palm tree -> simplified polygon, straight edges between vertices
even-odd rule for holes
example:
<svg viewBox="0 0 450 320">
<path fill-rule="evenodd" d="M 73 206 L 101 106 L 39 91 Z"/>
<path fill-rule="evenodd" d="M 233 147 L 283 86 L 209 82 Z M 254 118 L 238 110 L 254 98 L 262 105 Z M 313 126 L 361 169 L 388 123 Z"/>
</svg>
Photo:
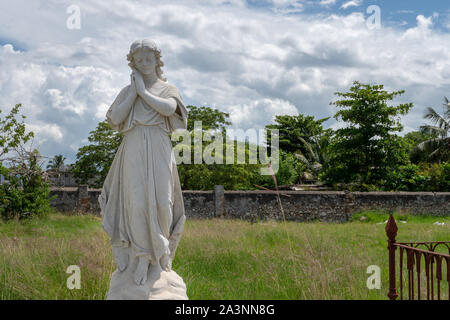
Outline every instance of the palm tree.
<svg viewBox="0 0 450 320">
<path fill-rule="evenodd" d="M 49 162 L 47 166 L 47 169 L 49 169 L 53 171 L 61 171 L 61 170 L 64 165 L 64 161 L 67 159 L 62 155 L 55 155 Z"/>
<path fill-rule="evenodd" d="M 318 180 L 319 173 L 322 168 L 324 163 L 328 161 L 328 155 L 324 151 L 328 143 L 328 138 L 326 137 L 313 136 L 310 143 L 301 137 L 298 137 L 299 139 L 304 145 L 307 151 L 306 155 L 299 150 L 294 152 L 294 156 L 302 163 L 304 164 L 306 170 L 299 176 L 300 180 L 304 179 L 307 180 Z"/>
<path fill-rule="evenodd" d="M 449 161 L 450 157 L 450 138 L 449 134 L 450 124 L 450 101 L 444 96 L 443 115 L 441 115 L 432 108 L 428 106 L 427 112 L 424 117 L 426 119 L 430 119 L 433 125 L 424 125 L 420 127 L 422 133 L 433 135 L 433 138 L 427 140 L 420 143 L 416 146 L 417 151 L 426 152 L 430 160 L 439 162 L 444 161 Z"/>
</svg>

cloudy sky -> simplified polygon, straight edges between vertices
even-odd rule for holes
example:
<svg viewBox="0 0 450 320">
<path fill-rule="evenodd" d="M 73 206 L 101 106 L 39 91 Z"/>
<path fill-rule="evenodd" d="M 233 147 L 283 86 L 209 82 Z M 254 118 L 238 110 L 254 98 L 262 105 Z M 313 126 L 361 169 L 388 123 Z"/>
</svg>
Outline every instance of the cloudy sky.
<svg viewBox="0 0 450 320">
<path fill-rule="evenodd" d="M 28 126 L 36 133 L 35 143 L 43 155 L 63 154 L 72 162 L 79 147 L 86 144 L 88 135 L 105 116 L 105 112 L 121 88 L 128 84 L 130 71 L 125 57 L 133 39 L 152 38 L 161 46 L 165 64 L 164 73 L 168 80 L 178 87 L 186 104 L 209 106 L 230 113 L 234 128 L 262 128 L 278 114 L 307 114 L 320 118 L 334 115 L 336 107 L 329 105 L 335 91 L 346 91 L 354 80 L 384 84 L 388 90 L 406 89 L 406 94 L 395 102 L 413 102 L 415 106 L 404 120 L 405 132 L 415 130 L 424 122 L 423 115 L 427 105 L 440 110 L 444 96 L 450 96 L 450 7 L 447 0 L 395 0 L 297 0 L 222 0 L 134 1 L 112 0 L 98 1 L 16 0 L 12 2 L 1 0 L 0 5 L 0 109 L 6 112 L 17 103 L 22 103 Z M 78 7 L 80 12 L 79 30 L 73 15 Z M 379 6 L 380 20 L 377 28 L 376 11 L 372 5 Z M 327 127 L 336 127 L 335 121 L 331 119 L 325 123 Z"/>
</svg>

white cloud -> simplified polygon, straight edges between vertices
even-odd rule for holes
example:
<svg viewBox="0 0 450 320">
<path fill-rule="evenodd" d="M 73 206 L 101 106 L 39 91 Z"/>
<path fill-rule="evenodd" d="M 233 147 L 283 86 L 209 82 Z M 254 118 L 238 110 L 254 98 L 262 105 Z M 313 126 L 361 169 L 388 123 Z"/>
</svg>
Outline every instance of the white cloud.
<svg viewBox="0 0 450 320">
<path fill-rule="evenodd" d="M 229 106 L 226 111 L 230 113 L 230 118 L 235 127 L 244 128 L 242 129 L 254 128 L 251 123 L 266 124 L 272 123 L 276 115 L 284 114 L 285 115 L 297 115 L 298 112 L 295 106 L 289 102 L 281 99 L 262 99 L 260 100 L 254 101 L 249 104 L 244 104 Z M 250 118 L 253 122 L 248 122 Z"/>
<path fill-rule="evenodd" d="M 74 155 L 73 150 L 67 146 L 74 143 L 80 146 L 80 142 L 104 115 L 99 117 L 99 110 L 106 104 L 110 104 L 119 87 L 114 82 L 116 73 L 112 70 L 91 66 L 66 66 L 42 61 L 42 57 L 34 51 L 22 52 L 15 51 L 12 45 L 3 45 L 0 49 L 0 105 L 2 110 L 7 111 L 17 103 L 22 103 L 22 113 L 27 116 L 26 122 L 29 129 L 35 132 L 35 141 L 39 146 L 41 153 L 48 156 L 58 153 L 66 153 L 72 160 Z"/>
<path fill-rule="evenodd" d="M 29 124 L 29 129 L 35 133 L 35 135 L 39 137 L 38 142 L 42 144 L 48 140 L 53 140 L 57 142 L 62 142 L 64 136 L 61 129 L 58 125 L 54 124 Z"/>
<path fill-rule="evenodd" d="M 269 1 L 272 5 L 274 11 L 278 13 L 285 14 L 298 13 L 304 11 L 304 5 L 302 1 L 294 0 L 271 0 Z"/>
<path fill-rule="evenodd" d="M 6 110 L 21 101 L 31 128 L 42 128 L 36 136 L 40 139 L 41 153 L 50 156 L 61 153 L 73 161 L 76 148 L 86 143 L 88 134 L 104 116 L 105 112 L 121 88 L 129 82 L 129 70 L 126 59 L 130 43 L 137 38 L 153 37 L 163 49 L 164 72 L 169 81 L 177 86 L 187 104 L 212 106 L 230 113 L 234 126 L 261 128 L 272 121 L 275 114 L 294 114 L 298 112 L 320 118 L 334 115 L 336 108 L 328 103 L 334 99 L 334 91 L 347 91 L 353 80 L 385 84 L 388 90 L 406 89 L 404 101 L 413 101 L 416 105 L 404 120 L 406 128 L 416 128 L 424 122 L 422 116 L 426 106 L 439 106 L 450 85 L 450 34 L 433 31 L 433 17 L 417 16 L 417 24 L 405 30 L 385 27 L 380 30 L 368 30 L 362 13 L 322 16 L 302 14 L 292 15 L 275 14 L 269 10 L 254 10 L 242 1 L 206 1 L 181 0 L 168 3 L 159 1 L 119 1 L 97 2 L 78 0 L 82 13 L 81 30 L 67 30 L 65 8 L 73 3 L 69 1 L 32 1 L 16 0 L 13 5 L 0 4 L 1 38 L 6 34 L 13 41 L 0 47 L 0 107 Z M 279 10 L 294 9 L 298 1 L 273 1 L 270 6 Z"/>
<path fill-rule="evenodd" d="M 447 19 L 444 23 L 444 25 L 447 29 L 448 30 L 450 31 L 450 14 Z"/>
<path fill-rule="evenodd" d="M 342 9 L 346 9 L 353 6 L 357 7 L 361 5 L 362 4 L 362 0 L 351 0 L 349 1 L 348 1 L 342 4 L 340 8 Z"/>
<path fill-rule="evenodd" d="M 429 29 L 430 25 L 431 27 L 433 23 L 432 21 L 433 17 L 431 17 L 431 16 L 427 18 L 422 15 L 418 15 L 416 18 L 418 24 L 418 28 L 423 29 Z"/>
<path fill-rule="evenodd" d="M 1 54 L 6 56 L 9 55 L 16 55 L 20 54 L 20 51 L 18 50 L 16 51 L 13 46 L 14 45 L 9 44 L 5 44 L 5 45 L 0 47 L 0 50 Z"/>
<path fill-rule="evenodd" d="M 431 28 L 433 24 L 433 18 L 432 16 L 428 17 L 428 18 L 422 15 L 418 15 L 416 18 L 417 23 L 417 27 L 412 27 L 406 30 L 406 31 L 402 36 L 403 39 L 409 39 L 411 40 L 416 39 L 417 41 L 421 41 L 424 37 L 432 33 Z"/>
<path fill-rule="evenodd" d="M 322 6 L 327 6 L 334 5 L 336 2 L 336 0 L 322 0 L 318 3 Z"/>
</svg>

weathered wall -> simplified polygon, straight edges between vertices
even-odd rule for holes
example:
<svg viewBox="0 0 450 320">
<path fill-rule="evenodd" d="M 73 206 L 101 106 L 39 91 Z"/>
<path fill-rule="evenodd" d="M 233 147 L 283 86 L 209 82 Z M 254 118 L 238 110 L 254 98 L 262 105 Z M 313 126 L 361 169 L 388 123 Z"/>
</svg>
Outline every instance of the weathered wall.
<svg viewBox="0 0 450 320">
<path fill-rule="evenodd" d="M 280 191 L 280 198 L 286 220 L 307 221 L 317 219 L 325 221 L 346 221 L 353 213 L 363 210 L 377 210 L 401 212 L 415 214 L 450 215 L 450 193 L 416 192 L 344 192 L 322 191 Z M 210 218 L 214 217 L 239 218 L 248 220 L 263 219 L 282 219 L 282 214 L 276 191 L 224 191 L 220 188 L 215 188 L 215 191 L 183 191 L 184 203 L 187 217 L 196 218 Z M 100 208 L 97 200 L 100 193 L 100 189 L 88 189 L 85 185 L 78 188 L 54 188 L 51 193 L 58 197 L 51 202 L 58 211 L 79 211 L 99 214 Z"/>
<path fill-rule="evenodd" d="M 79 187 L 55 187 L 51 188 L 50 198 L 55 198 L 51 200 L 51 205 L 59 211 L 64 212 L 78 211 L 83 212 L 91 212 L 96 214 L 100 214 L 100 207 L 97 199 L 100 194 L 101 190 L 99 189 L 88 189 L 87 186 L 81 186 Z"/>
</svg>

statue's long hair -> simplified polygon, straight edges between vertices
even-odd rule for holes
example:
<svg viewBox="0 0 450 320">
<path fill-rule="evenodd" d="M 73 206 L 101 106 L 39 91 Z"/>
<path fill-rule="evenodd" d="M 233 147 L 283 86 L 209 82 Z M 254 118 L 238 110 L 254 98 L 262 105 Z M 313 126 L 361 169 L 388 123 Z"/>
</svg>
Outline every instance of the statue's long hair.
<svg viewBox="0 0 450 320">
<path fill-rule="evenodd" d="M 142 49 L 146 49 L 151 51 L 154 53 L 156 60 L 156 68 L 155 70 L 158 78 L 163 81 L 167 81 L 167 79 L 163 77 L 163 73 L 162 68 L 165 65 L 161 58 L 161 51 L 154 41 L 147 39 L 142 40 L 137 40 L 132 43 L 130 47 L 130 50 L 127 56 L 128 64 L 131 68 L 135 68 L 135 64 L 134 60 L 133 55 L 137 50 Z"/>
</svg>

